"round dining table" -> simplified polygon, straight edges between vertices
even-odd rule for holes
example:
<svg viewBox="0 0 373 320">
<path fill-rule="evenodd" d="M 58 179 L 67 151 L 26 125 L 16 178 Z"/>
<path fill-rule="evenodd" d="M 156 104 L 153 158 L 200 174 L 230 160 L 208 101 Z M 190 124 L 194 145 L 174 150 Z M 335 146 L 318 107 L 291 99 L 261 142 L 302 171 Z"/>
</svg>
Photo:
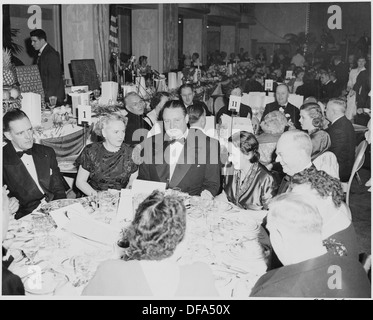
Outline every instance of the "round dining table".
<svg viewBox="0 0 373 320">
<path fill-rule="evenodd" d="M 26 296 L 79 296 L 88 282 L 93 276 L 99 264 L 107 259 L 119 259 L 123 251 L 117 244 L 123 229 L 130 224 L 134 213 L 124 214 L 117 211 L 120 206 L 120 190 L 101 191 L 99 196 L 57 200 L 42 204 L 30 214 L 19 220 L 12 219 L 3 245 L 14 258 L 8 269 L 20 277 L 25 287 Z M 259 277 L 266 272 L 269 261 L 271 249 L 269 237 L 260 224 L 263 215 L 251 211 L 239 209 L 232 204 L 224 201 L 214 200 L 207 201 L 201 198 L 177 192 L 177 196 L 182 197 L 187 209 L 187 225 L 185 237 L 174 253 L 175 257 L 180 265 L 188 264 L 199 261 L 209 265 L 215 277 L 215 285 L 222 298 L 247 298 Z M 175 190 L 166 190 L 166 193 L 171 192 L 175 195 Z"/>
</svg>

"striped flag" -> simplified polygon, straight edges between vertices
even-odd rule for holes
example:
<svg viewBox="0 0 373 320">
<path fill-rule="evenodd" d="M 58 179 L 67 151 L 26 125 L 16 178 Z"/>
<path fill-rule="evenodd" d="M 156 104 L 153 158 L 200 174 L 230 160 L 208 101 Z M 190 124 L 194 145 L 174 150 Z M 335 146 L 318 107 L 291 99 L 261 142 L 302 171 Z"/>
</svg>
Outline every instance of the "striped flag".
<svg viewBox="0 0 373 320">
<path fill-rule="evenodd" d="M 118 23 L 117 10 L 116 5 L 111 4 L 113 5 L 110 5 L 110 22 L 109 39 L 109 43 L 110 51 L 113 52 L 117 52 L 118 44 Z"/>
</svg>

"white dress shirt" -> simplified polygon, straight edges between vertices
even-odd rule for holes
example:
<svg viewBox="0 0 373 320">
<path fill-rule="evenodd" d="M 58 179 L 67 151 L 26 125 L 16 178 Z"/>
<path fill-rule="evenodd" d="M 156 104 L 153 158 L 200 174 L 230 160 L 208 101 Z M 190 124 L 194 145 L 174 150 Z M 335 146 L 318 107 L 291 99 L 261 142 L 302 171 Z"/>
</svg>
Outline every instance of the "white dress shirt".
<svg viewBox="0 0 373 320">
<path fill-rule="evenodd" d="M 171 180 L 177 164 L 179 158 L 182 151 L 184 147 L 184 144 L 181 143 L 177 141 L 177 142 L 170 144 L 170 180 Z M 181 138 L 186 138 L 188 135 L 189 130 L 187 129 Z"/>
<path fill-rule="evenodd" d="M 24 154 L 23 155 L 20 159 L 24 164 L 27 170 L 33 179 L 37 186 L 43 195 L 45 193 L 41 187 L 38 181 L 38 178 L 36 169 L 34 161 L 32 155 Z M 15 151 L 19 151 L 21 150 L 17 150 Z"/>
</svg>

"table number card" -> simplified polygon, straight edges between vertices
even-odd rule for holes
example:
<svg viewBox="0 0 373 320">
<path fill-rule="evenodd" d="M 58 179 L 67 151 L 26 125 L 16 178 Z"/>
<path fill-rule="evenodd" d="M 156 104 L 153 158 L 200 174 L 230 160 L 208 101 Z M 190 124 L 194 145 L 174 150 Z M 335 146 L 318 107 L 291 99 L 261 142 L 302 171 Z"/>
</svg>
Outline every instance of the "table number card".
<svg viewBox="0 0 373 320">
<path fill-rule="evenodd" d="M 293 77 L 293 71 L 289 70 L 287 72 L 286 70 L 286 75 L 285 79 L 292 79 Z"/>
<path fill-rule="evenodd" d="M 271 79 L 266 79 L 265 82 L 265 91 L 273 91 L 273 80 Z"/>
<path fill-rule="evenodd" d="M 235 111 L 238 113 L 239 113 L 240 109 L 241 99 L 243 99 L 239 96 L 230 95 L 229 101 L 228 110 Z"/>
<path fill-rule="evenodd" d="M 92 122 L 91 117 L 92 109 L 91 111 L 91 106 L 87 105 L 79 105 L 78 108 L 78 124 L 82 124 L 82 122 L 86 122 L 89 124 L 93 123 Z"/>
</svg>

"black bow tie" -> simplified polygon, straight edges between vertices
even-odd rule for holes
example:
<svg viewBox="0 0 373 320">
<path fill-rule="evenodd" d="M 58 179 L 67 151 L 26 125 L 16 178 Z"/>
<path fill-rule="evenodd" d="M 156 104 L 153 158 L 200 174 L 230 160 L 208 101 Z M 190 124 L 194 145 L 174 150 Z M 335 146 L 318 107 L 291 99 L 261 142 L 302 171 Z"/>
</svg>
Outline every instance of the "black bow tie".
<svg viewBox="0 0 373 320">
<path fill-rule="evenodd" d="M 19 151 L 16 152 L 17 154 L 20 158 L 25 154 L 32 155 L 32 151 L 31 149 L 27 149 L 29 150 Z"/>
<path fill-rule="evenodd" d="M 170 144 L 174 144 L 176 142 L 180 142 L 178 143 L 184 144 L 186 140 L 185 138 L 181 138 L 179 139 L 173 139 L 168 143 Z"/>
</svg>

